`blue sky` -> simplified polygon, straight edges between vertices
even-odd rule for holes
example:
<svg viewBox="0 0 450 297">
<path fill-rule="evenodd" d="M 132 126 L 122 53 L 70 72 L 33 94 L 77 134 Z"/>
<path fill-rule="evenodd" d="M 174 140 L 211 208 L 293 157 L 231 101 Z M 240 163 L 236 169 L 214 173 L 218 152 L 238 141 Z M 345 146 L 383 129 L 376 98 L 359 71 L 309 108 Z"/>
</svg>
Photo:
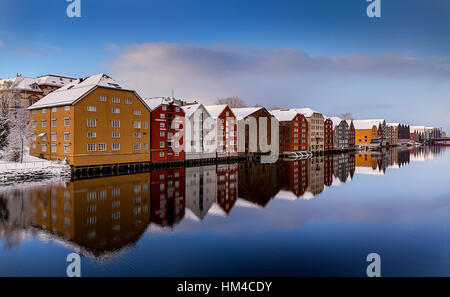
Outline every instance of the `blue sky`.
<svg viewBox="0 0 450 297">
<path fill-rule="evenodd" d="M 28 76 L 55 73 L 79 77 L 102 72 L 108 73 L 138 90 L 144 96 L 170 95 L 172 87 L 177 97 L 194 98 L 209 103 L 221 97 L 239 95 L 251 105 L 258 103 L 270 107 L 274 105 L 311 107 L 331 116 L 350 111 L 357 118 L 383 117 L 390 121 L 401 121 L 450 128 L 450 2 L 443 0 L 424 1 L 412 0 L 381 0 L 381 19 L 369 19 L 366 14 L 367 2 L 363 0 L 281 1 L 254 0 L 236 1 L 208 0 L 175 1 L 105 0 L 82 0 L 82 18 L 67 18 L 65 10 L 69 3 L 64 0 L 32 1 L 18 0 L 0 0 L 0 77 L 10 77 L 18 73 Z"/>
</svg>

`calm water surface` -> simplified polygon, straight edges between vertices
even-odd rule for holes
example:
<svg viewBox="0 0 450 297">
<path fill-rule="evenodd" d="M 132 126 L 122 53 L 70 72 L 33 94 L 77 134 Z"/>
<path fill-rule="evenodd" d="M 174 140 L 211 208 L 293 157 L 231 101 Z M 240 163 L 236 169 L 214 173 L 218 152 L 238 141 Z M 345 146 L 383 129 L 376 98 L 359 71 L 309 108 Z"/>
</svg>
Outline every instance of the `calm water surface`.
<svg viewBox="0 0 450 297">
<path fill-rule="evenodd" d="M 383 276 L 450 276 L 450 186 L 449 182 L 450 152 L 443 147 L 393 149 L 383 152 L 334 155 L 302 161 L 279 161 L 276 165 L 245 163 L 154 171 L 149 173 L 66 182 L 39 183 L 10 187 L 0 187 L 0 276 L 65 276 L 67 254 L 76 252 L 82 255 L 81 276 L 365 276 L 367 254 L 375 252 L 381 255 L 381 272 Z"/>
</svg>

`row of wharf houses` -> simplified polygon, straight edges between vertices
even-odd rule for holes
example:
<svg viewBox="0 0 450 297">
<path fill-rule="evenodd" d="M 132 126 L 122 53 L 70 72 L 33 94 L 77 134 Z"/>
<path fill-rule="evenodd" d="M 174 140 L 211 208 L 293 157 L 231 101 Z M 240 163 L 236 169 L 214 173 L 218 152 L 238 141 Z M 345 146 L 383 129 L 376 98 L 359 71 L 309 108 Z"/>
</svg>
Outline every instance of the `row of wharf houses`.
<svg viewBox="0 0 450 297">
<path fill-rule="evenodd" d="M 185 162 L 191 160 L 230 158 L 267 153 L 261 147 L 261 142 L 271 145 L 278 142 L 278 153 L 287 156 L 296 156 L 306 152 L 310 155 L 322 155 L 330 152 L 354 150 L 359 147 L 372 147 L 407 144 L 413 141 L 423 141 L 425 132 L 413 130 L 410 126 L 398 123 L 386 123 L 385 119 L 361 120 L 346 120 L 336 117 L 328 117 L 317 111 L 307 108 L 268 110 L 263 107 L 231 108 L 226 105 L 204 105 L 197 102 L 190 103 L 175 99 L 163 97 L 144 99 L 134 90 L 118 82 L 106 74 L 99 74 L 81 79 L 66 79 L 63 85 L 37 100 L 28 107 L 30 114 L 30 154 L 47 160 L 63 160 L 75 167 L 120 164 L 160 162 Z M 206 140 L 207 134 L 204 129 L 206 122 L 213 123 L 212 129 L 217 129 L 214 139 Z M 185 126 L 196 127 L 200 129 L 191 129 L 189 141 L 183 141 Z M 250 118 L 256 119 L 254 130 L 250 124 Z M 211 144 L 215 150 L 206 149 L 204 144 Z M 266 120 L 264 129 L 261 119 Z M 275 124 L 278 129 L 272 129 Z"/>
</svg>

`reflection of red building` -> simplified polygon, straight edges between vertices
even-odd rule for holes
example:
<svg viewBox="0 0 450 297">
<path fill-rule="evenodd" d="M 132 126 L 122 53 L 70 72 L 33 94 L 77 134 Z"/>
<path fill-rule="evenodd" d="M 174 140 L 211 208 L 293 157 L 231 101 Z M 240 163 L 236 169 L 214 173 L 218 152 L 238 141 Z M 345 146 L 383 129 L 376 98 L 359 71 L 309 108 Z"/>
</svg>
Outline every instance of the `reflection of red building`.
<svg viewBox="0 0 450 297">
<path fill-rule="evenodd" d="M 329 187 L 330 186 L 332 185 L 333 179 L 333 156 L 331 155 L 327 155 L 325 156 L 324 157 L 324 185 Z"/>
<path fill-rule="evenodd" d="M 299 160 L 301 161 L 283 162 L 284 172 L 284 180 L 283 189 L 288 190 L 292 192 L 298 197 L 302 196 L 305 192 L 308 186 L 308 171 L 307 160 Z"/>
<path fill-rule="evenodd" d="M 164 226 L 172 226 L 179 222 L 184 217 L 185 211 L 185 168 L 180 168 L 176 169 L 158 170 L 151 172 L 151 222 Z"/>
<path fill-rule="evenodd" d="M 331 119 L 326 119 L 324 122 L 324 151 L 331 151 L 333 148 L 333 124 Z"/>
<path fill-rule="evenodd" d="M 235 203 L 237 199 L 238 189 L 238 163 L 234 164 L 225 164 L 217 166 L 217 202 L 220 207 L 228 214 L 231 210 Z"/>
<path fill-rule="evenodd" d="M 146 99 L 145 102 L 151 109 L 151 117 L 150 121 L 151 125 L 151 139 L 150 143 L 151 161 L 154 162 L 175 161 L 184 160 L 185 156 L 182 138 L 179 143 L 173 139 L 181 138 L 184 127 L 184 111 L 178 106 L 174 104 L 173 100 L 164 98 L 156 98 L 154 99 Z"/>
</svg>

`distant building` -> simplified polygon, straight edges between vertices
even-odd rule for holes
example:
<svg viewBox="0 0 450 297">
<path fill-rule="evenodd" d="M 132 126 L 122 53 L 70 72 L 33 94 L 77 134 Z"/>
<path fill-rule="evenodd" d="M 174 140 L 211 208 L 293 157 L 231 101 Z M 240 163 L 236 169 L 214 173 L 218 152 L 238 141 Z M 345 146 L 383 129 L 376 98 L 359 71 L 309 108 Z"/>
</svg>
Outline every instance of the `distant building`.
<svg viewBox="0 0 450 297">
<path fill-rule="evenodd" d="M 378 123 L 372 121 L 366 120 L 354 120 L 353 122 L 355 129 L 355 145 L 366 146 L 379 143 L 378 142 Z"/>
<path fill-rule="evenodd" d="M 285 152 L 308 151 L 308 122 L 303 115 L 291 110 L 273 110 L 269 112 L 279 121 L 279 133 L 280 137 L 279 141 L 280 145 L 280 153 Z"/>
<path fill-rule="evenodd" d="M 75 78 L 57 75 L 49 75 L 41 76 L 36 78 L 24 77 L 18 74 L 16 77 L 7 79 L 0 80 L 0 99 L 4 100 L 7 97 L 12 99 L 9 104 L 11 108 L 24 107 L 26 108 L 32 105 L 45 96 L 65 85 L 78 80 Z"/>
<path fill-rule="evenodd" d="M 329 187 L 332 185 L 333 181 L 333 157 L 335 156 L 331 155 L 325 155 L 324 158 L 324 185 L 328 187 Z"/>
<path fill-rule="evenodd" d="M 309 150 L 315 154 L 323 154 L 324 150 L 324 116 L 320 113 L 309 108 L 298 108 L 294 109 L 290 109 L 305 116 L 308 122 L 308 138 L 307 142 L 309 146 Z"/>
<path fill-rule="evenodd" d="M 347 123 L 349 128 L 348 133 L 348 146 L 349 150 L 351 150 L 355 149 L 355 129 L 354 125 L 353 120 L 346 120 Z"/>
<path fill-rule="evenodd" d="M 250 108 L 232 108 L 232 110 L 235 115 L 238 122 L 238 141 L 244 145 L 241 149 L 238 144 L 238 150 L 244 150 L 237 153 L 241 154 L 255 154 L 263 153 L 260 144 L 263 143 L 270 146 L 272 141 L 272 117 L 276 120 L 276 124 L 279 125 L 277 120 L 264 107 L 252 107 Z M 266 135 L 261 135 L 265 138 L 260 138 L 260 121 L 266 122 L 267 131 Z"/>
<path fill-rule="evenodd" d="M 216 121 L 217 131 L 216 143 L 217 147 L 216 152 L 217 157 L 237 156 L 237 121 L 235 116 L 231 109 L 228 105 L 210 105 L 205 107 L 212 118 Z"/>
<path fill-rule="evenodd" d="M 324 122 L 324 151 L 332 151 L 334 146 L 333 143 L 333 123 L 331 119 L 327 118 Z"/>
<path fill-rule="evenodd" d="M 51 93 L 29 107 L 31 123 L 30 128 L 30 155 L 50 160 L 67 160 L 68 164 L 75 166 L 82 166 L 129 163 L 150 162 L 150 129 L 149 125 L 150 111 L 148 107 L 137 93 L 104 74 L 99 74 L 77 80 Z"/>
<path fill-rule="evenodd" d="M 347 150 L 349 147 L 349 136 L 350 130 L 348 122 L 338 117 L 331 117 L 330 120 L 332 121 L 333 127 L 333 149 L 336 150 Z"/>
<path fill-rule="evenodd" d="M 387 124 L 389 133 L 388 137 L 388 141 L 389 145 L 398 145 L 399 126 L 401 124 L 397 123 L 389 123 Z"/>
</svg>

